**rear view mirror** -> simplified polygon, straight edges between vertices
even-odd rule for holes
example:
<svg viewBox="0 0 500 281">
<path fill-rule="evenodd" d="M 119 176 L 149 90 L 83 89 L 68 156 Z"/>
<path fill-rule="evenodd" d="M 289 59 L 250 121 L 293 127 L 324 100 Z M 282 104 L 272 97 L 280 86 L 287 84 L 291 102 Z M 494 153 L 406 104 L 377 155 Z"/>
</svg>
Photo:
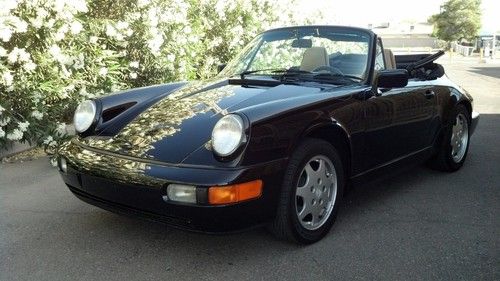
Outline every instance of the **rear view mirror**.
<svg viewBox="0 0 500 281">
<path fill-rule="evenodd" d="M 404 87 L 408 84 L 409 76 L 408 72 L 404 69 L 393 69 L 389 70 L 383 70 L 378 72 L 376 80 L 376 87 L 385 88 L 399 88 Z"/>
<path fill-rule="evenodd" d="M 312 40 L 310 39 L 303 39 L 299 38 L 292 41 L 292 47 L 295 48 L 311 48 L 312 46 Z"/>
</svg>

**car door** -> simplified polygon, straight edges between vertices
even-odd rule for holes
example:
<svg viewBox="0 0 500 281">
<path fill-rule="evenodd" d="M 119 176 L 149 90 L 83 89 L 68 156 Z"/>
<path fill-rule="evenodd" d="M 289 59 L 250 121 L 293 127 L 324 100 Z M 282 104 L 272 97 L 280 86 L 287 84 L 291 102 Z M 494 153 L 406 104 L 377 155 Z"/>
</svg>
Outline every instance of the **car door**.
<svg viewBox="0 0 500 281">
<path fill-rule="evenodd" d="M 407 87 L 402 88 L 380 89 L 377 95 L 373 95 L 364 101 L 365 118 L 365 169 L 369 170 L 423 150 L 431 145 L 433 139 L 432 126 L 433 119 L 436 115 L 435 109 L 436 101 L 435 95 L 431 87 L 419 82 L 410 81 Z M 375 59 L 379 61 L 375 66 L 379 70 L 385 68 L 385 64 L 380 62 L 380 59 Z M 377 52 L 377 56 L 383 56 L 381 52 Z"/>
</svg>

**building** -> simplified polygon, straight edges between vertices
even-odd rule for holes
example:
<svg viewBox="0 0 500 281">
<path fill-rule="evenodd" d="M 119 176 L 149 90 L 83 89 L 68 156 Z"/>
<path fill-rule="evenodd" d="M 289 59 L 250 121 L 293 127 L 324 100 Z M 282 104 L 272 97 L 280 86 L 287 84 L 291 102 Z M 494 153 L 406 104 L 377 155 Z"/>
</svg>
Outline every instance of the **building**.
<svg viewBox="0 0 500 281">
<path fill-rule="evenodd" d="M 414 23 L 410 22 L 392 23 L 386 22 L 388 23 L 381 23 L 376 25 L 372 24 L 367 25 L 369 28 L 382 37 L 384 47 L 393 49 L 398 52 L 404 52 L 419 51 L 435 49 L 442 47 L 442 44 L 440 40 L 432 36 L 433 28 L 432 24 L 424 23 Z"/>
</svg>

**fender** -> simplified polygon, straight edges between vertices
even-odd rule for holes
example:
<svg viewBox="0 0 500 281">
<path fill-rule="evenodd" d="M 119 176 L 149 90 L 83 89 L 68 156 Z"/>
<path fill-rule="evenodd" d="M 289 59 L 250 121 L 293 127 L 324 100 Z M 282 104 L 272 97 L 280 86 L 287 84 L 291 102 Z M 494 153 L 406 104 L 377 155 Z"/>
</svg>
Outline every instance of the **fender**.
<svg viewBox="0 0 500 281">
<path fill-rule="evenodd" d="M 338 151 L 341 155 L 345 168 L 347 175 L 352 175 L 351 165 L 353 157 L 352 152 L 353 151 L 351 137 L 346 128 L 342 123 L 338 121 L 333 117 L 328 118 L 325 116 L 313 123 L 304 130 L 298 139 L 302 139 L 308 137 L 314 137 L 323 139 L 331 143 Z M 294 150 L 298 143 L 296 142 L 291 149 L 289 153 Z"/>
</svg>

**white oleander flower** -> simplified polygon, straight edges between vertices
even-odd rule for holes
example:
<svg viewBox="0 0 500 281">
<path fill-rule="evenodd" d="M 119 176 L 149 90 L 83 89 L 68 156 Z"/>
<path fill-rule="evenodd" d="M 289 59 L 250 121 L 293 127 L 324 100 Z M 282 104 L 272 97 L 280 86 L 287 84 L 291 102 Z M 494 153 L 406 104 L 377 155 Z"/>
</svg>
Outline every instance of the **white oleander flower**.
<svg viewBox="0 0 500 281">
<path fill-rule="evenodd" d="M 110 24 L 107 24 L 106 27 L 106 35 L 112 38 L 116 37 L 117 33 L 116 29 Z"/>
<path fill-rule="evenodd" d="M 5 131 L 2 130 L 4 129 L 0 127 L 0 138 L 6 137 L 5 136 Z"/>
<path fill-rule="evenodd" d="M 0 38 L 1 38 L 3 42 L 9 42 L 13 32 L 12 31 L 9 27 L 3 26 L 5 27 L 0 26 Z"/>
<path fill-rule="evenodd" d="M 12 74 L 9 73 L 11 72 L 4 72 L 2 75 L 3 84 L 8 87 L 12 85 L 13 81 L 13 77 L 14 78 Z"/>
<path fill-rule="evenodd" d="M 120 86 L 116 84 L 111 85 L 111 89 L 110 87 L 111 92 L 116 92 L 121 90 Z"/>
<path fill-rule="evenodd" d="M 60 30 L 55 34 L 54 39 L 56 42 L 59 41 L 63 40 L 65 36 L 65 33 Z"/>
<path fill-rule="evenodd" d="M 131 79 L 136 79 L 138 75 L 137 74 L 136 72 L 131 72 L 129 76 L 130 76 Z"/>
<path fill-rule="evenodd" d="M 80 33 L 82 31 L 83 27 L 81 23 L 77 21 L 75 21 L 71 24 L 70 28 L 71 34 L 76 35 Z"/>
<path fill-rule="evenodd" d="M 17 50 L 18 56 L 18 60 L 21 62 L 27 62 L 31 61 L 31 56 L 30 54 L 26 52 L 24 48 L 21 48 Z"/>
<path fill-rule="evenodd" d="M 108 72 L 108 69 L 105 67 L 101 67 L 98 72 L 99 75 L 102 76 L 106 76 Z"/>
<path fill-rule="evenodd" d="M 33 93 L 32 97 L 35 102 L 38 102 L 42 97 L 41 93 L 37 91 L 33 92 Z"/>
<path fill-rule="evenodd" d="M 17 8 L 18 4 L 19 1 L 13 0 L 3 0 L 2 3 L 2 9 L 4 9 L 8 11 L 12 10 L 16 8 Z"/>
<path fill-rule="evenodd" d="M 20 131 L 21 129 L 21 132 L 25 132 L 29 126 L 31 124 L 27 121 L 23 122 L 18 123 L 18 127 Z"/>
<path fill-rule="evenodd" d="M 11 120 L 10 117 L 7 117 L 0 119 L 0 126 L 2 126 L 2 127 L 7 125 Z"/>
<path fill-rule="evenodd" d="M 13 141 L 21 140 L 22 139 L 24 134 L 23 133 L 22 131 L 16 128 L 11 132 L 7 134 L 7 139 Z"/>
<path fill-rule="evenodd" d="M 35 18 L 30 19 L 30 21 L 33 27 L 37 29 L 41 28 L 43 25 L 43 18 L 40 16 L 38 16 Z"/>
<path fill-rule="evenodd" d="M 43 116 L 43 113 L 40 112 L 36 110 L 32 112 L 31 115 L 34 118 L 38 120 L 42 120 Z"/>
<path fill-rule="evenodd" d="M 50 28 L 52 28 L 53 27 L 55 23 L 55 19 L 50 19 L 45 23 L 45 27 Z"/>
<path fill-rule="evenodd" d="M 61 54 L 61 49 L 60 47 L 56 45 L 52 45 L 49 49 L 48 51 L 51 56 L 56 59 L 58 59 Z"/>
<path fill-rule="evenodd" d="M 139 68 L 139 62 L 137 61 L 133 61 L 129 63 L 129 66 L 132 68 Z"/>
<path fill-rule="evenodd" d="M 65 135 L 66 133 L 66 124 L 64 123 L 58 123 L 57 125 L 56 132 L 61 135 Z"/>
<path fill-rule="evenodd" d="M 84 85 L 79 91 L 79 95 L 86 97 L 90 96 L 89 95 L 87 91 L 86 92 L 86 88 Z"/>
<path fill-rule="evenodd" d="M 44 139 L 43 144 L 48 145 L 55 140 L 53 138 L 52 136 L 48 136 L 48 137 Z"/>
<path fill-rule="evenodd" d="M 124 36 L 122 34 L 118 33 L 117 32 L 114 38 L 118 41 L 122 41 L 124 40 Z"/>
<path fill-rule="evenodd" d="M 123 21 L 119 21 L 118 23 L 117 21 L 116 28 L 121 30 L 126 29 L 130 26 L 129 25 L 127 22 Z"/>
<path fill-rule="evenodd" d="M 0 57 L 5 57 L 7 56 L 7 52 L 4 48 L 0 46 Z"/>
<path fill-rule="evenodd" d="M 15 25 L 15 31 L 18 33 L 25 33 L 27 31 L 28 25 L 24 20 L 16 20 Z"/>
<path fill-rule="evenodd" d="M 26 72 L 31 72 L 35 70 L 37 66 L 34 62 L 31 61 L 27 62 L 27 63 L 23 65 L 24 70 L 28 71 Z"/>
<path fill-rule="evenodd" d="M 18 57 L 17 51 L 17 47 L 15 47 L 9 54 L 7 57 L 7 62 L 12 65 L 16 63 L 17 63 Z"/>
<path fill-rule="evenodd" d="M 137 2 L 137 6 L 140 8 L 142 8 L 150 4 L 150 0 L 138 0 Z"/>
<path fill-rule="evenodd" d="M 151 39 L 147 41 L 148 46 L 151 51 L 154 55 L 158 55 L 161 47 L 164 41 L 163 37 L 160 35 L 158 34 Z"/>
<path fill-rule="evenodd" d="M 89 38 L 89 42 L 92 44 L 96 44 L 97 43 L 99 38 L 96 36 L 92 36 Z"/>
<path fill-rule="evenodd" d="M 75 61 L 73 65 L 73 68 L 77 70 L 84 68 L 85 64 L 84 65 L 84 60 L 82 59 L 79 59 L 75 60 Z"/>
</svg>

